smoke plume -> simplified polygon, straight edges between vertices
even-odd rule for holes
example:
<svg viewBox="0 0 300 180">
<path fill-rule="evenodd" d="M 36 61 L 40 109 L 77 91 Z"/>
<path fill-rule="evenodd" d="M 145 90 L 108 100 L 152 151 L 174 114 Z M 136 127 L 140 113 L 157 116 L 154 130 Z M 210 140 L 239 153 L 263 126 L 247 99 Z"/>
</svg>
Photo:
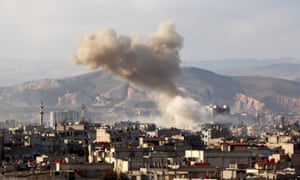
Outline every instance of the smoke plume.
<svg viewBox="0 0 300 180">
<path fill-rule="evenodd" d="M 187 121 L 184 120 L 199 120 L 200 117 L 195 109 L 201 105 L 191 98 L 184 98 L 183 92 L 178 89 L 174 82 L 175 78 L 181 74 L 179 50 L 183 47 L 183 39 L 175 30 L 175 25 L 169 22 L 164 23 L 161 23 L 156 31 L 143 40 L 137 40 L 136 38 L 117 34 L 114 30 L 107 28 L 102 30 L 97 34 L 87 35 L 78 42 L 79 47 L 77 53 L 71 56 L 70 61 L 77 65 L 84 64 L 87 68 L 92 69 L 103 68 L 122 78 L 140 86 L 149 88 L 158 91 L 161 95 L 160 101 L 159 105 L 164 118 L 168 118 L 172 123 L 172 119 L 181 124 Z M 176 126 L 173 121 L 172 125 Z"/>
<path fill-rule="evenodd" d="M 88 35 L 78 42 L 79 48 L 76 54 L 71 57 L 71 62 L 75 64 L 82 64 L 91 69 L 102 67 L 119 76 L 124 79 L 136 84 L 164 92 L 172 96 L 178 94 L 179 92 L 173 82 L 174 78 L 181 74 L 180 65 L 179 51 L 182 46 L 183 40 L 179 34 L 175 32 L 175 26 L 171 23 L 162 23 L 154 34 L 149 37 L 145 42 L 138 42 L 133 38 L 126 36 L 118 36 L 114 30 L 110 29 L 104 29 L 97 34 L 93 35 Z"/>
<path fill-rule="evenodd" d="M 163 101 L 159 101 L 160 109 L 164 112 L 162 113 L 163 117 L 163 121 L 159 120 L 155 123 L 165 127 L 175 127 L 183 129 L 194 130 L 199 130 L 199 124 L 203 123 L 208 117 L 207 115 L 207 111 L 205 109 L 199 102 L 195 100 L 190 97 L 184 96 L 176 96 L 168 100 Z M 161 98 L 164 99 L 166 98 Z"/>
</svg>

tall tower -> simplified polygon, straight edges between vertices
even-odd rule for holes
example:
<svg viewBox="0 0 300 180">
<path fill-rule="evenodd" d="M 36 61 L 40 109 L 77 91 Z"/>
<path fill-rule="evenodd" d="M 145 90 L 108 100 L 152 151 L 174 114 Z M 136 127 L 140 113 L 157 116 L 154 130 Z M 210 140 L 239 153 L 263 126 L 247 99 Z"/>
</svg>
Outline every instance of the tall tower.
<svg viewBox="0 0 300 180">
<path fill-rule="evenodd" d="M 43 103 L 41 100 L 40 109 L 40 126 L 43 127 L 44 126 L 43 123 L 44 107 Z"/>
</svg>

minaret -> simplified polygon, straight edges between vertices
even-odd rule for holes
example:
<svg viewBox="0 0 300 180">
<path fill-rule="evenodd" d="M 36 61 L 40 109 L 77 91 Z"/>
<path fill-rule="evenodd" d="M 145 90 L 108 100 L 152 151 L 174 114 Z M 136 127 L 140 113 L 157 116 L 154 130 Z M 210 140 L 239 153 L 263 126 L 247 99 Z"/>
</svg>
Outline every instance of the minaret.
<svg viewBox="0 0 300 180">
<path fill-rule="evenodd" d="M 44 108 L 43 103 L 41 100 L 40 109 L 40 126 L 43 127 L 44 125 L 43 126 L 43 122 Z"/>
</svg>

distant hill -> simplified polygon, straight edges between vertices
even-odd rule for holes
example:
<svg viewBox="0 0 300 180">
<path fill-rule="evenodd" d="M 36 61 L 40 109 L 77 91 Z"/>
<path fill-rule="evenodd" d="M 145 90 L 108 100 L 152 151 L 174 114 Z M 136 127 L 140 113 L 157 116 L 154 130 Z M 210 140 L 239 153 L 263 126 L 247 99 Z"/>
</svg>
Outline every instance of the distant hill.
<svg viewBox="0 0 300 180">
<path fill-rule="evenodd" d="M 253 67 L 252 67 L 230 68 L 217 71 L 218 73 L 233 76 L 254 76 L 252 75 L 258 76 L 262 76 L 278 78 L 284 79 L 297 81 L 300 82 L 300 64 L 286 63 L 280 63 L 278 64 L 273 64 L 261 66 Z"/>
<path fill-rule="evenodd" d="M 228 104 L 234 112 L 247 112 L 254 113 L 258 110 L 260 111 L 283 112 L 300 112 L 298 109 L 300 105 L 300 91 L 299 93 L 300 83 L 294 81 L 258 76 L 224 76 L 216 74 L 212 72 L 195 68 L 184 68 L 183 75 L 179 79 L 180 85 L 188 89 L 188 92 L 197 99 L 207 104 Z"/>
<path fill-rule="evenodd" d="M 206 69 L 215 72 L 219 72 L 223 70 L 237 70 L 241 68 L 244 69 L 262 67 L 271 65 L 276 64 L 285 64 L 283 63 L 292 64 L 299 64 L 300 60 L 299 59 L 284 57 L 283 58 L 271 59 L 250 59 L 238 58 L 232 59 L 212 60 L 193 61 L 189 61 L 183 62 L 184 64 L 182 65 L 186 66 L 197 67 L 202 69 Z"/>
<path fill-rule="evenodd" d="M 296 81 L 300 81 L 300 59 L 289 58 L 285 58 L 269 59 L 228 59 L 209 61 L 192 61 L 184 62 L 183 66 L 188 66 L 197 67 L 202 69 L 206 69 L 223 75 L 236 76 L 263 76 L 284 79 Z"/>
<path fill-rule="evenodd" d="M 45 80 L 34 82 L 29 82 L 18 85 L 5 87 L 0 87 L 0 119 L 21 119 L 34 121 L 38 118 L 40 101 L 42 100 L 45 104 L 46 116 L 49 111 L 70 109 L 79 110 L 82 104 L 86 104 L 94 119 L 101 121 L 118 118 L 125 119 L 141 115 L 150 116 L 157 113 L 157 108 L 152 91 L 134 86 L 125 81 L 116 78 L 102 70 L 68 78 L 55 80 Z M 300 113 L 300 83 L 294 81 L 258 76 L 223 76 L 210 71 L 197 68 L 185 67 L 183 72 L 176 82 L 178 86 L 184 88 L 187 94 L 199 101 L 202 105 L 215 104 L 221 105 L 228 104 L 233 112 L 245 112 L 254 113 L 258 111 L 281 112 L 291 112 Z"/>
</svg>

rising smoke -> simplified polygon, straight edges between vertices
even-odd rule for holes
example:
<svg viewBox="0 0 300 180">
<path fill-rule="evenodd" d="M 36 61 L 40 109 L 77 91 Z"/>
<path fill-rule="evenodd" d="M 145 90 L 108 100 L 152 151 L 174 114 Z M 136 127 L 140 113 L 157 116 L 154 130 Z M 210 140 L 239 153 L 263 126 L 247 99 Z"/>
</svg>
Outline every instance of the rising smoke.
<svg viewBox="0 0 300 180">
<path fill-rule="evenodd" d="M 169 121 L 172 126 L 180 125 L 177 127 L 190 129 L 190 125 L 186 124 L 192 124 L 200 120 L 200 116 L 199 112 L 201 108 L 200 104 L 196 101 L 190 98 L 184 97 L 184 93 L 175 85 L 174 80 L 181 74 L 179 50 L 183 47 L 183 39 L 175 30 L 175 24 L 168 22 L 160 24 L 156 32 L 151 35 L 144 41 L 138 41 L 133 37 L 118 35 L 114 30 L 107 28 L 102 30 L 97 34 L 91 35 L 87 35 L 78 42 L 79 48 L 76 54 L 72 55 L 70 59 L 72 63 L 79 65 L 81 64 L 90 69 L 104 68 L 112 73 L 137 85 L 155 90 L 160 93 L 161 97 L 159 101 L 159 106 L 166 121 L 164 121 L 166 126 L 170 126 Z"/>
</svg>

